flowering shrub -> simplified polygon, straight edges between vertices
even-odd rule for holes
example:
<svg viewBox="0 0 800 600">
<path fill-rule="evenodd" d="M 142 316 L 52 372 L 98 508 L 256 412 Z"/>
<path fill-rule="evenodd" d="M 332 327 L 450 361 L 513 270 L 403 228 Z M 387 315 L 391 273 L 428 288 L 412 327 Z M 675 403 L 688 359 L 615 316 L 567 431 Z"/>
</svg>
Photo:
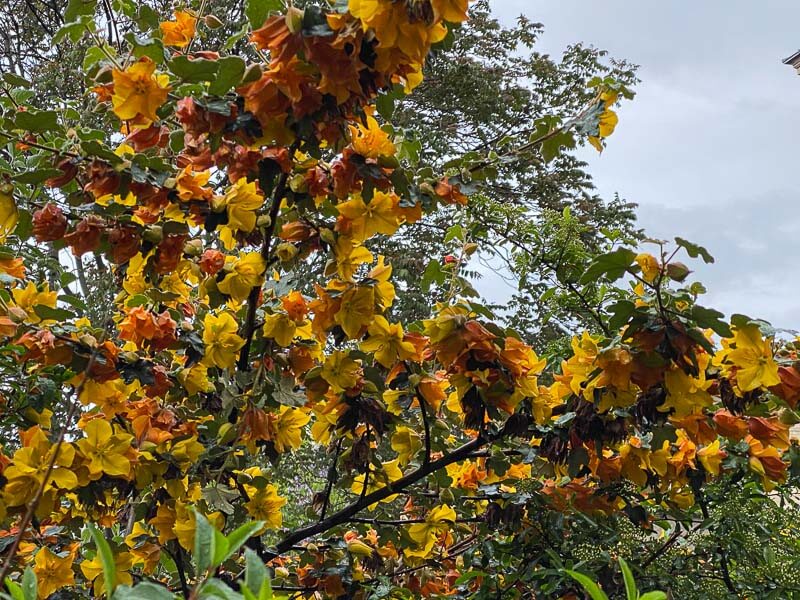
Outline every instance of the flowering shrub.
<svg viewBox="0 0 800 600">
<path fill-rule="evenodd" d="M 252 28 L 216 50 L 199 50 L 213 16 L 179 9 L 171 22 L 156 23 L 133 2 L 115 2 L 120 13 L 143 29 L 118 51 L 96 37 L 95 1 L 71 0 L 59 38 L 92 39 L 83 64 L 100 126 L 81 123 L 73 109 L 37 109 L 23 79 L 6 76 L 0 135 L 6 143 L 0 158 L 0 326 L 4 431 L 17 430 L 0 453 L 3 578 L 12 597 L 45 597 L 68 588 L 78 594 L 138 598 L 183 597 L 268 598 L 275 592 L 295 597 L 522 597 L 531 581 L 493 562 L 493 542 L 523 543 L 539 507 L 568 513 L 637 515 L 646 526 L 649 510 L 703 511 L 706 484 L 734 473 L 769 490 L 787 478 L 788 424 L 800 390 L 792 345 L 777 350 L 772 330 L 743 316 L 724 322 L 721 314 L 697 304 L 700 284 L 684 285 L 690 270 L 675 259 L 679 251 L 711 261 L 705 250 L 682 240 L 652 256 L 621 246 L 597 258 L 582 279 L 604 283 L 608 300 L 597 315 L 607 335 L 576 336 L 570 357 L 552 368 L 514 333 L 493 325 L 490 312 L 470 298 L 458 270 L 480 249 L 465 240 L 461 254 L 444 260 L 451 294 L 420 324 L 396 321 L 391 265 L 374 250 L 373 241 L 416 226 L 440 207 L 468 204 L 471 181 L 491 178 L 503 155 L 468 157 L 441 174 L 414 167 L 402 135 L 391 127 L 391 102 L 421 83 L 426 58 L 467 16 L 467 0 L 353 0 L 299 9 L 264 0 L 247 3 Z M 542 118 L 522 148 L 540 148 L 546 157 L 584 140 L 601 150 L 618 122 L 613 106 L 629 92 L 608 79 L 593 82 L 597 94 L 579 115 L 564 124 Z M 97 307 L 72 294 L 69 278 L 45 281 L 27 266 L 33 249 L 50 251 L 58 258 L 92 256 L 111 266 L 113 284 Z M 312 497 L 286 497 L 271 474 L 280 457 L 309 446 L 328 453 L 326 482 Z M 282 511 L 288 503 L 310 507 L 307 525 L 284 529 Z M 229 51 L 246 35 L 250 43 L 240 54 Z"/>
</svg>

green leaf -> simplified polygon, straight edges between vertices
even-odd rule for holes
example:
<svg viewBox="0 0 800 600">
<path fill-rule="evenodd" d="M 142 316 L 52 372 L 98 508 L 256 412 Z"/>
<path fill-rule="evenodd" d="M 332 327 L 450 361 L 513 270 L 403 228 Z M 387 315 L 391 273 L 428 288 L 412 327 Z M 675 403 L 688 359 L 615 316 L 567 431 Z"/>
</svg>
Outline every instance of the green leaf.
<svg viewBox="0 0 800 600">
<path fill-rule="evenodd" d="M 394 113 L 396 102 L 400 99 L 405 96 L 404 89 L 402 85 L 397 84 L 389 91 L 381 93 L 376 100 L 376 106 L 378 113 L 385 121 L 390 122 Z"/>
<path fill-rule="evenodd" d="M 62 170 L 50 168 L 42 168 L 21 173 L 13 177 L 14 180 L 20 183 L 33 185 L 41 183 L 50 178 L 58 176 L 63 174 Z"/>
<path fill-rule="evenodd" d="M 11 86 L 16 87 L 28 88 L 32 86 L 32 83 L 20 76 L 14 73 L 7 72 L 2 74 L 3 81 Z"/>
<path fill-rule="evenodd" d="M 612 316 L 609 320 L 608 325 L 612 331 L 616 331 L 626 324 L 636 309 L 635 303 L 627 300 L 621 300 L 609 306 L 608 309 L 612 314 Z"/>
<path fill-rule="evenodd" d="M 639 600 L 667 600 L 667 596 L 666 593 L 659 591 L 652 591 L 646 593 L 639 596 Z"/>
<path fill-rule="evenodd" d="M 215 95 L 223 95 L 228 92 L 231 88 L 235 87 L 240 83 L 245 72 L 246 65 L 244 60 L 236 56 L 230 56 L 219 59 L 218 63 L 219 65 L 217 76 L 209 87 L 209 93 Z"/>
<path fill-rule="evenodd" d="M 731 337 L 732 333 L 729 325 L 720 319 L 724 318 L 724 314 L 714 309 L 706 308 L 698 305 L 694 305 L 691 310 L 691 316 L 699 328 L 709 328 L 722 337 Z"/>
<path fill-rule="evenodd" d="M 38 596 L 38 583 L 36 573 L 29 567 L 27 567 L 24 572 L 21 583 L 22 592 L 24 600 L 37 600 Z"/>
<path fill-rule="evenodd" d="M 627 600 L 637 600 L 638 596 L 638 591 L 632 572 L 630 568 L 624 559 L 620 557 L 619 560 L 620 567 L 622 572 L 626 590 Z"/>
<path fill-rule="evenodd" d="M 28 111 L 22 111 L 17 113 L 15 119 L 15 128 L 25 130 L 34 133 L 42 133 L 59 129 L 58 118 L 58 113 L 55 111 L 38 111 L 30 110 Z"/>
<path fill-rule="evenodd" d="M 215 555 L 215 548 L 216 542 L 215 533 L 215 529 L 209 522 L 206 517 L 195 510 L 196 519 L 196 523 L 194 549 L 194 556 L 196 567 L 196 575 L 201 576 L 207 572 L 211 566 Z"/>
<path fill-rule="evenodd" d="M 245 14 L 252 28 L 257 29 L 261 28 L 264 24 L 271 12 L 282 11 L 285 7 L 283 0 L 247 0 L 245 7 Z"/>
<path fill-rule="evenodd" d="M 70 39 L 73 43 L 78 41 L 82 38 L 88 27 L 94 31 L 94 27 L 92 17 L 82 17 L 76 22 L 66 24 L 58 29 L 52 39 L 51 43 L 55 45 L 59 44 L 66 38 Z"/>
<path fill-rule="evenodd" d="M 211 509 L 217 511 L 217 510 L 229 515 L 233 514 L 235 508 L 230 502 L 240 497 L 240 492 L 222 484 L 217 485 L 211 485 L 203 488 L 202 493 L 203 498 Z"/>
<path fill-rule="evenodd" d="M 44 305 L 37 305 L 33 307 L 35 313 L 43 320 L 53 320 L 63 322 L 77 317 L 74 313 L 65 309 L 55 308 Z"/>
<path fill-rule="evenodd" d="M 174 600 L 176 596 L 164 587 L 150 582 L 141 582 L 134 587 L 126 586 L 121 586 L 117 588 L 113 596 L 113 600 Z"/>
<path fill-rule="evenodd" d="M 221 565 L 225 561 L 229 546 L 227 538 L 218 530 L 214 527 L 213 531 L 214 541 L 214 547 L 211 567 L 215 568 Z"/>
<path fill-rule="evenodd" d="M 454 585 L 459 586 L 464 584 L 478 577 L 489 577 L 490 575 L 486 572 L 475 570 L 471 570 L 461 575 L 454 583 Z"/>
<path fill-rule="evenodd" d="M 138 15 L 136 19 L 138 27 L 142 30 L 153 29 L 157 29 L 161 20 L 161 15 L 151 7 L 142 3 L 138 11 Z"/>
<path fill-rule="evenodd" d="M 114 165 L 120 164 L 122 162 L 122 158 L 113 151 L 103 144 L 96 140 L 88 140 L 86 141 L 82 141 L 80 145 L 82 150 L 85 155 L 98 157 Z"/>
<path fill-rule="evenodd" d="M 257 554 L 249 548 L 245 548 L 245 561 L 246 565 L 244 585 L 249 590 L 261 600 L 271 600 L 272 596 L 271 582 L 266 568 L 263 562 Z"/>
<path fill-rule="evenodd" d="M 240 548 L 253 536 L 264 527 L 265 523 L 262 521 L 255 521 L 244 524 L 233 531 L 227 536 L 227 550 L 220 564 L 230 558 L 239 551 Z"/>
<path fill-rule="evenodd" d="M 87 308 L 86 303 L 81 299 L 75 296 L 64 294 L 66 295 L 60 295 L 58 299 L 69 304 L 75 308 L 79 310 L 86 310 Z M 68 280 L 68 276 L 73 275 L 70 273 L 65 273 L 61 278 L 62 285 L 67 285 L 70 282 L 75 280 Z"/>
<path fill-rule="evenodd" d="M 593 600 L 609 600 L 608 597 L 592 579 L 581 573 L 570 570 L 564 570 L 567 574 L 581 584 L 585 590 Z"/>
<path fill-rule="evenodd" d="M 220 598 L 224 600 L 243 600 L 243 596 L 218 579 L 211 579 L 204 584 L 200 590 L 200 594 L 199 598 Z"/>
<path fill-rule="evenodd" d="M 31 236 L 33 229 L 32 215 L 29 211 L 22 209 L 18 211 L 19 219 L 14 231 L 14 234 L 22 241 L 26 240 Z"/>
<path fill-rule="evenodd" d="M 678 246 L 683 247 L 691 258 L 696 258 L 700 255 L 706 264 L 714 263 L 715 261 L 714 257 L 703 247 L 676 236 L 675 241 Z"/>
<path fill-rule="evenodd" d="M 273 400 L 281 405 L 297 407 L 302 406 L 308 402 L 305 393 L 295 390 L 296 386 L 296 381 L 294 377 L 289 377 L 281 376 L 280 380 L 276 383 L 271 395 Z"/>
<path fill-rule="evenodd" d="M 97 0 L 69 0 L 67 7 L 64 13 L 63 18 L 65 23 L 71 23 L 77 21 L 81 17 L 85 16 L 89 17 L 93 17 L 95 13 L 97 2 Z"/>
<path fill-rule="evenodd" d="M 86 51 L 82 64 L 84 72 L 88 72 L 91 67 L 107 58 L 101 47 L 93 46 Z"/>
<path fill-rule="evenodd" d="M 133 55 L 138 58 L 146 56 L 153 60 L 157 64 L 163 64 L 168 57 L 161 39 L 150 37 L 137 37 L 134 33 L 130 32 L 123 37 L 130 44 Z"/>
<path fill-rule="evenodd" d="M 107 541 L 99 529 L 93 523 L 88 523 L 87 527 L 95 544 L 102 565 L 104 582 L 107 593 L 112 594 L 116 587 L 116 565 L 112 551 Z"/>
<path fill-rule="evenodd" d="M 185 81 L 194 83 L 208 81 L 213 81 L 216 77 L 219 66 L 218 61 L 203 59 L 190 60 L 187 56 L 179 55 L 172 59 L 169 63 L 169 69 L 174 74 Z"/>
<path fill-rule="evenodd" d="M 636 257 L 636 253 L 630 249 L 624 248 L 620 248 L 616 250 L 598 257 L 595 260 L 587 269 L 580 281 L 583 285 L 597 280 L 604 276 L 610 281 L 614 281 L 622 277 L 634 261 Z"/>
<path fill-rule="evenodd" d="M 0 597 L 3 600 L 7 600 L 9 597 L 13 600 L 27 600 L 24 595 L 24 593 L 20 585 L 12 580 L 8 577 L 6 577 L 5 582 L 6 588 L 11 596 L 1 593 L 0 592 Z M 34 595 L 34 600 L 36 597 Z"/>
</svg>

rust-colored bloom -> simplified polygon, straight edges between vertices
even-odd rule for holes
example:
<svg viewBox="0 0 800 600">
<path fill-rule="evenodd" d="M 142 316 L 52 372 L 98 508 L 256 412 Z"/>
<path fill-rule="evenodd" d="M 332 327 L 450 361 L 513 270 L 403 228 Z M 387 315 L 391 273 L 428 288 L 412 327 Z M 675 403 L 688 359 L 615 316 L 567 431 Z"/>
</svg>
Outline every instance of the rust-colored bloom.
<svg viewBox="0 0 800 600">
<path fill-rule="evenodd" d="M 64 236 L 65 243 L 70 246 L 74 256 L 81 256 L 87 252 L 93 251 L 99 246 L 101 235 L 105 225 L 103 221 L 99 216 L 90 214 L 79 222 L 74 231 Z"/>
<path fill-rule="evenodd" d="M 42 208 L 34 212 L 33 217 L 33 232 L 35 239 L 39 242 L 45 242 L 54 241 L 62 238 L 66 232 L 67 228 L 67 219 L 62 210 L 56 205 L 52 203 L 48 203 Z"/>
</svg>

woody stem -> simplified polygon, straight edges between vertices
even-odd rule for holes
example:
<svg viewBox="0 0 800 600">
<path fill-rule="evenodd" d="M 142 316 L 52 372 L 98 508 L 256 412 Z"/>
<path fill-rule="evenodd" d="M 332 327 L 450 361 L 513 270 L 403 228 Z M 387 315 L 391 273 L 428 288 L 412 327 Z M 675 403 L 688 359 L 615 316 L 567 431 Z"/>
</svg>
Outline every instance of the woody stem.
<svg viewBox="0 0 800 600">
<path fill-rule="evenodd" d="M 290 171 L 281 174 L 273 193 L 272 202 L 269 213 L 270 221 L 264 234 L 264 238 L 261 249 L 261 255 L 267 265 L 271 263 L 272 244 L 276 230 L 278 217 L 282 200 L 287 188 L 287 184 Z M 240 372 L 248 370 L 250 361 L 250 351 L 255 330 L 255 319 L 258 306 L 258 301 L 262 286 L 259 284 L 251 289 L 247 302 L 248 307 L 243 330 L 243 337 L 245 342 L 240 352 L 237 368 Z M 295 141 L 289 149 L 290 158 L 293 158 L 295 152 L 299 146 L 299 141 Z"/>
</svg>

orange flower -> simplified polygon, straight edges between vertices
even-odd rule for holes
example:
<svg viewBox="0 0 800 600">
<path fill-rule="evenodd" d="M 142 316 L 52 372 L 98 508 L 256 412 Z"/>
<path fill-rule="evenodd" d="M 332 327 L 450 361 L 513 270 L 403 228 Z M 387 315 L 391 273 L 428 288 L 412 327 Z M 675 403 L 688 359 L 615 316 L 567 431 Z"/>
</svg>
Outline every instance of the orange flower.
<svg viewBox="0 0 800 600">
<path fill-rule="evenodd" d="M 759 417 L 751 417 L 748 422 L 749 434 L 763 443 L 781 449 L 788 449 L 790 445 L 789 438 L 789 427 L 780 422 L 778 418 L 768 419 Z"/>
<path fill-rule="evenodd" d="M 453 185 L 448 182 L 448 178 L 445 178 L 438 182 L 435 188 L 435 192 L 446 204 L 455 204 L 466 205 L 469 199 L 460 190 L 460 185 Z"/>
<path fill-rule="evenodd" d="M 213 249 L 206 249 L 203 253 L 199 261 L 199 265 L 204 274 L 211 275 L 216 275 L 223 267 L 225 263 L 225 255 L 220 251 Z"/>
<path fill-rule="evenodd" d="M 0 258 L 0 273 L 19 279 L 24 279 L 26 270 L 22 258 Z"/>
<path fill-rule="evenodd" d="M 194 172 L 190 166 L 181 170 L 178 175 L 176 181 L 176 187 L 180 200 L 187 202 L 194 200 L 201 201 L 209 201 L 212 196 L 212 190 L 207 187 L 211 172 L 208 170 L 198 173 Z"/>
<path fill-rule="evenodd" d="M 744 438 L 748 432 L 748 423 L 741 417 L 736 416 L 725 410 L 719 410 L 714 415 L 713 419 L 718 433 L 723 436 L 731 439 L 740 440 Z"/>
<path fill-rule="evenodd" d="M 137 346 L 141 347 L 147 344 L 154 352 L 166 348 L 176 340 L 176 324 L 167 311 L 165 311 L 157 316 L 140 305 L 129 310 L 125 318 L 119 325 L 121 339 L 134 342 Z"/>
<path fill-rule="evenodd" d="M 162 40 L 165 45 L 181 48 L 189 45 L 196 32 L 196 27 L 197 19 L 186 12 L 180 11 L 174 11 L 175 21 L 161 22 L 160 27 L 162 34 Z"/>
</svg>

